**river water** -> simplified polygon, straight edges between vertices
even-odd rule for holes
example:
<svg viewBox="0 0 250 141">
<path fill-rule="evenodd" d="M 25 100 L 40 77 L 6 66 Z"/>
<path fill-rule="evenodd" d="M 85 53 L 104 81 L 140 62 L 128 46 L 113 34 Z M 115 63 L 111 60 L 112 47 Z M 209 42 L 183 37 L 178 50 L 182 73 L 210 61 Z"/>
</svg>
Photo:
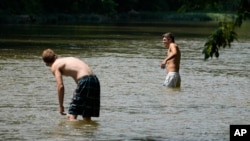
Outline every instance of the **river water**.
<svg viewBox="0 0 250 141">
<path fill-rule="evenodd" d="M 62 141 L 73 140 L 77 141 L 102 140 L 120 140 L 181 141 L 229 141 L 229 126 L 233 124 L 250 124 L 250 98 L 249 93 L 250 77 L 250 41 L 247 37 L 232 44 L 231 48 L 220 49 L 220 59 L 213 58 L 207 61 L 203 61 L 202 49 L 208 33 L 212 28 L 197 26 L 181 27 L 147 26 L 143 27 L 135 25 L 131 26 L 66 26 L 60 25 L 56 26 L 28 25 L 9 25 L 1 27 L 0 50 L 0 85 L 1 89 L 0 98 L 0 140 L 17 141 L 15 140 Z M 78 57 L 90 65 L 100 80 L 101 86 L 101 109 L 99 118 L 94 118 L 92 123 L 84 123 L 79 116 L 79 121 L 70 122 L 58 113 L 58 105 L 55 84 L 55 80 L 49 70 L 42 61 L 40 56 L 42 51 L 47 48 L 52 48 L 61 57 L 73 56 Z M 180 47 L 182 54 L 181 67 L 180 71 L 182 82 L 180 89 L 168 89 L 162 86 L 165 76 L 165 71 L 160 68 L 160 64 L 166 53 L 161 41 L 161 34 L 168 31 L 176 32 L 176 42 Z M 64 82 L 66 87 L 64 104 L 66 111 L 76 84 L 71 78 L 65 77 Z"/>
</svg>

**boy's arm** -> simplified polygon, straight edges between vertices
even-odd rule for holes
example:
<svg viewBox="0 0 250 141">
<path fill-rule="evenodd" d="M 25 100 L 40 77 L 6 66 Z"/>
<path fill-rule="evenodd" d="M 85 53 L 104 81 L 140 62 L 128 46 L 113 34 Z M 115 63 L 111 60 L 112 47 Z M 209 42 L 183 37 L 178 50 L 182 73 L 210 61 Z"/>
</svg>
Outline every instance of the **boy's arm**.
<svg viewBox="0 0 250 141">
<path fill-rule="evenodd" d="M 170 44 L 170 48 L 169 46 L 171 52 L 170 52 L 165 60 L 167 62 L 169 60 L 170 60 L 176 56 L 177 52 L 177 48 L 175 44 Z"/>
<path fill-rule="evenodd" d="M 60 114 L 65 115 L 64 110 L 63 101 L 64 103 L 64 86 L 61 72 L 59 68 L 56 68 L 53 73 L 55 77 L 56 81 L 57 90 L 58 98 L 59 106 L 59 110 Z"/>
<path fill-rule="evenodd" d="M 162 61 L 161 66 L 162 69 L 165 68 L 167 61 L 168 61 L 175 57 L 177 53 L 176 45 L 174 44 L 170 44 L 169 49 L 170 52 L 168 54 L 166 58 Z"/>
</svg>

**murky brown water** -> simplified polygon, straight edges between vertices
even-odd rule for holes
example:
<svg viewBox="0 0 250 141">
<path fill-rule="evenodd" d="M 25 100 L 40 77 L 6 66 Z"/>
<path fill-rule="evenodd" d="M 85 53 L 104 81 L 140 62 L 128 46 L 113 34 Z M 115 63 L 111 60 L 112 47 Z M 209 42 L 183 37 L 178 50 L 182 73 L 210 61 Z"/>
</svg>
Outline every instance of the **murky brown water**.
<svg viewBox="0 0 250 141">
<path fill-rule="evenodd" d="M 11 27 L 7 26 L 1 35 L 0 60 L 0 85 L 1 89 L 0 96 L 0 139 L 5 140 L 44 140 L 48 141 L 85 140 L 153 140 L 176 141 L 203 141 L 207 140 L 222 141 L 229 141 L 229 124 L 250 124 L 250 99 L 249 95 L 250 73 L 250 41 L 246 39 L 234 43 L 230 49 L 222 49 L 220 58 L 204 62 L 201 53 L 206 37 L 199 38 L 190 36 L 182 36 L 178 30 L 187 30 L 188 29 L 172 27 L 177 34 L 176 41 L 179 45 L 182 52 L 181 70 L 182 84 L 181 89 L 175 90 L 169 90 L 162 86 L 165 76 L 164 70 L 160 69 L 160 64 L 165 54 L 165 50 L 161 42 L 161 34 L 170 28 L 158 27 L 124 27 L 102 26 L 39 26 Z M 88 63 L 99 78 L 101 83 L 101 114 L 99 118 L 93 118 L 93 123 L 86 124 L 81 121 L 75 122 L 69 122 L 57 112 L 58 105 L 54 79 L 48 68 L 44 64 L 40 57 L 42 50 L 48 47 L 52 48 L 61 56 L 76 56 Z M 64 77 L 66 91 L 64 105 L 68 107 L 75 85 L 72 79 Z M 193 36 L 192 29 L 188 33 Z"/>
</svg>

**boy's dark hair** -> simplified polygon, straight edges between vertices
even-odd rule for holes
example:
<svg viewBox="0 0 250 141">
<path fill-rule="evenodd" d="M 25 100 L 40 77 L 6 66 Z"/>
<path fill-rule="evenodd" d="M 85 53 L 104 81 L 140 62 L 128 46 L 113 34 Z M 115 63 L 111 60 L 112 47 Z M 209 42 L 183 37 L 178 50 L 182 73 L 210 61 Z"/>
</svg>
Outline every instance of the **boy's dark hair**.
<svg viewBox="0 0 250 141">
<path fill-rule="evenodd" d="M 175 43 L 175 40 L 174 35 L 170 32 L 166 33 L 161 36 L 164 37 L 168 39 L 171 39 L 173 43 L 174 41 Z"/>
</svg>

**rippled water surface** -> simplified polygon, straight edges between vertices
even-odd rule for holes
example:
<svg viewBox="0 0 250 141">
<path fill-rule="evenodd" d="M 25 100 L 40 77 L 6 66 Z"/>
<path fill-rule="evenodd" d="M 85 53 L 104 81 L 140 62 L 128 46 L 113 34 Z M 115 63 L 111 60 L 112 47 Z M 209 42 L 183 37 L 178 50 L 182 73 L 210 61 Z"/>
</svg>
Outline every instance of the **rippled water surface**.
<svg viewBox="0 0 250 141">
<path fill-rule="evenodd" d="M 0 139 L 11 141 L 22 140 L 44 140 L 48 141 L 63 140 L 137 140 L 192 141 L 229 141 L 229 124 L 250 124 L 250 98 L 249 93 L 250 77 L 250 41 L 245 39 L 233 43 L 232 48 L 220 49 L 220 58 L 204 61 L 201 53 L 206 37 L 196 37 L 193 29 L 187 29 L 190 36 L 181 35 L 178 31 L 183 28 L 175 28 L 171 30 L 177 33 L 176 41 L 180 47 L 182 53 L 181 68 L 180 72 L 182 79 L 181 89 L 171 90 L 162 86 L 165 76 L 165 71 L 160 68 L 160 64 L 166 52 L 161 42 L 161 34 L 172 28 L 149 26 L 148 27 L 78 26 L 20 26 L 5 26 L 0 41 L 1 45 L 0 50 L 0 85 L 1 89 L 0 96 Z M 90 65 L 100 80 L 101 86 L 101 109 L 99 118 L 93 118 L 93 122 L 87 124 L 82 121 L 70 122 L 63 116 L 59 115 L 55 84 L 55 80 L 49 70 L 42 61 L 40 57 L 42 50 L 50 47 L 62 57 L 71 56 L 78 57 Z M 66 87 L 64 105 L 67 110 L 76 83 L 70 78 L 65 77 L 64 82 Z"/>
</svg>

